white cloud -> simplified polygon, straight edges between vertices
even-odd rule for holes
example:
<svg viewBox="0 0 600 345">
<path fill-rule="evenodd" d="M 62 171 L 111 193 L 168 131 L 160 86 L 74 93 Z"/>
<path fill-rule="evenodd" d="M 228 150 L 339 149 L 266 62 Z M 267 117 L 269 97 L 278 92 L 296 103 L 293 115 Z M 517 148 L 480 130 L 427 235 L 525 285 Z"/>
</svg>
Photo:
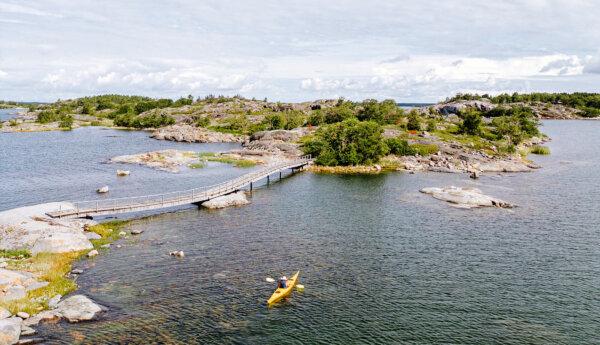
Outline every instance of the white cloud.
<svg viewBox="0 0 600 345">
<path fill-rule="evenodd" d="M 8 3 L 0 3 L 0 13 L 8 13 L 25 15 L 44 16 L 49 16 L 60 17 L 60 15 L 40 10 L 33 7 L 25 6 L 20 4 Z"/>
</svg>

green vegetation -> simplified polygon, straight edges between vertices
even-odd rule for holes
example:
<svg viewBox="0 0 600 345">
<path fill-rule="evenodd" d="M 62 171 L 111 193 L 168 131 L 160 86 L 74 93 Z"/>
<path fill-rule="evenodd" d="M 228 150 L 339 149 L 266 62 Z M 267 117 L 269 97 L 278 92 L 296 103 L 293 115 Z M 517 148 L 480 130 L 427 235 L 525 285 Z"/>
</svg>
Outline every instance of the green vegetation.
<svg viewBox="0 0 600 345">
<path fill-rule="evenodd" d="M 448 101 L 465 100 L 475 100 L 488 99 L 492 102 L 497 104 L 520 103 L 527 103 L 536 102 L 554 104 L 560 104 L 578 109 L 582 111 L 582 116 L 587 117 L 596 117 L 600 116 L 600 93 L 584 93 L 580 92 L 574 93 L 538 93 L 520 94 L 515 92 L 511 95 L 505 93 L 496 96 L 472 94 L 458 94 Z"/>
<path fill-rule="evenodd" d="M 0 250 L 0 257 L 5 258 L 10 258 L 14 259 L 21 258 L 27 258 L 31 257 L 31 253 L 27 250 L 20 249 L 16 250 L 2 250 L 4 249 Z"/>
<path fill-rule="evenodd" d="M 247 168 L 255 166 L 258 163 L 255 161 L 233 156 L 227 156 L 214 153 L 210 152 L 202 152 L 198 155 L 201 160 L 222 163 L 226 164 L 230 164 L 236 167 L 243 168 Z"/>
<path fill-rule="evenodd" d="M 473 135 L 479 135 L 481 132 L 482 121 L 480 113 L 474 110 L 470 110 L 461 114 L 462 122 L 459 126 L 459 132 L 464 134 Z"/>
<path fill-rule="evenodd" d="M 550 153 L 550 149 L 547 147 L 545 146 L 535 145 L 530 148 L 529 152 L 533 154 L 540 155 L 549 155 Z"/>
<path fill-rule="evenodd" d="M 58 294 L 65 295 L 73 291 L 77 288 L 77 284 L 72 280 L 67 278 L 67 274 L 71 271 L 73 262 L 89 252 L 85 251 L 66 253 L 40 253 L 33 256 L 26 250 L 1 250 L 0 257 L 9 258 L 8 265 L 9 269 L 19 270 L 33 273 L 38 279 L 49 283 L 47 286 L 27 292 L 27 296 L 21 299 L 8 302 L 0 302 L 0 306 L 8 309 L 11 313 L 15 314 L 20 311 L 24 311 L 32 315 L 37 313 L 42 310 L 48 308 L 48 300 Z M 86 230 L 99 234 L 102 238 L 97 240 L 90 240 L 96 249 L 100 249 L 102 245 L 110 243 L 117 239 L 120 231 L 129 221 L 111 221 L 90 227 Z"/>
<path fill-rule="evenodd" d="M 163 113 L 158 114 L 154 113 L 149 115 L 143 116 L 135 116 L 130 113 L 119 115 L 114 119 L 114 125 L 123 127 L 144 128 L 156 128 L 169 125 L 175 124 L 175 119 L 172 117 Z"/>
<path fill-rule="evenodd" d="M 410 146 L 407 141 L 399 138 L 389 138 L 384 141 L 387 146 L 390 154 L 393 154 L 399 156 L 405 156 L 414 155 L 418 152 L 415 148 Z"/>
<path fill-rule="evenodd" d="M 434 144 L 423 144 L 418 143 L 411 145 L 411 148 L 418 154 L 422 156 L 427 156 L 435 153 L 439 151 L 439 149 L 438 145 Z"/>
<path fill-rule="evenodd" d="M 379 124 L 373 121 L 367 121 L 361 122 L 356 119 L 349 119 L 341 122 L 321 127 L 315 134 L 313 138 L 306 141 L 304 145 L 304 150 L 306 154 L 310 154 L 316 158 L 316 163 L 320 165 L 330 166 L 343 165 L 352 165 L 371 164 L 377 162 L 382 156 L 386 154 L 388 149 L 383 140 L 382 134 L 383 130 Z"/>
</svg>

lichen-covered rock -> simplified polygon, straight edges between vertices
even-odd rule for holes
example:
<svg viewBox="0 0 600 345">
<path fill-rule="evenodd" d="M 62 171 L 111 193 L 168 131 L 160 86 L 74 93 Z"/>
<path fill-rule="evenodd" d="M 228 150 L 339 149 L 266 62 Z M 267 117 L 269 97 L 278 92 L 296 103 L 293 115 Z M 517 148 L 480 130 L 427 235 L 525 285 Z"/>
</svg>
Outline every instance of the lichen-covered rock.
<svg viewBox="0 0 600 345">
<path fill-rule="evenodd" d="M 223 208 L 231 206 L 239 206 L 244 205 L 249 203 L 248 199 L 243 191 L 238 192 L 218 197 L 202 203 L 202 206 L 210 209 L 214 209 Z"/>
<path fill-rule="evenodd" d="M 436 199 L 443 200 L 462 208 L 489 207 L 494 207 L 511 208 L 515 206 L 502 200 L 483 194 L 479 189 L 473 188 L 463 188 L 451 186 L 450 187 L 438 188 L 433 187 L 431 188 L 424 188 L 420 190 L 423 193 L 431 195 Z"/>
<path fill-rule="evenodd" d="M 12 317 L 0 320 L 0 345 L 10 345 L 15 344 L 19 341 L 19 337 L 21 333 L 21 329 L 22 319 L 18 317 Z"/>
</svg>

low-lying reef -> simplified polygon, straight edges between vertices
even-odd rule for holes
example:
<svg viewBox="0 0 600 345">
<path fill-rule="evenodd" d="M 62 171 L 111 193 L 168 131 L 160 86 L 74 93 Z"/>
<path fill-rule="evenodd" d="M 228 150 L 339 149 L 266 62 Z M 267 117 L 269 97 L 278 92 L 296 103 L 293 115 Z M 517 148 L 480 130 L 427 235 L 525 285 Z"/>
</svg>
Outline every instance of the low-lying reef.
<svg viewBox="0 0 600 345">
<path fill-rule="evenodd" d="M 249 158 L 236 153 L 221 153 L 184 151 L 171 149 L 154 151 L 137 154 L 118 156 L 110 159 L 109 163 L 132 164 L 141 165 L 155 169 L 173 173 L 179 173 L 183 167 L 187 167 L 193 169 L 200 169 L 205 167 L 207 162 L 215 162 L 234 165 L 233 166 L 245 168 L 265 163 L 264 159 L 260 157 L 253 157 Z"/>
<path fill-rule="evenodd" d="M 423 193 L 430 195 L 436 199 L 448 202 L 453 206 L 460 208 L 494 207 L 505 208 L 513 208 L 513 205 L 500 199 L 483 194 L 481 190 L 474 188 L 463 188 L 451 186 L 450 187 L 438 188 L 424 188 L 420 190 Z"/>
</svg>

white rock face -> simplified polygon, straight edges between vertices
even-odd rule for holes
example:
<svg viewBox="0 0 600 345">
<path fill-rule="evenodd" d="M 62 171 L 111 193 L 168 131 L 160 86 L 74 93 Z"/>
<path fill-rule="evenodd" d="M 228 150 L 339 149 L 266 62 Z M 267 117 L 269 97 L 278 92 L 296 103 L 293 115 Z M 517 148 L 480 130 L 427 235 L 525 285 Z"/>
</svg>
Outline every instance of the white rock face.
<svg viewBox="0 0 600 345">
<path fill-rule="evenodd" d="M 51 309 L 55 309 L 60 301 L 62 297 L 62 295 L 58 294 L 48 300 L 48 307 Z"/>
<path fill-rule="evenodd" d="M 87 256 L 90 257 L 90 258 L 95 256 L 99 254 L 99 252 L 98 251 L 94 249 L 95 250 L 90 250 L 92 251 L 88 252 Z"/>
<path fill-rule="evenodd" d="M 74 295 L 59 303 L 56 310 L 60 315 L 65 318 L 71 323 L 91 320 L 95 318 L 97 314 L 103 311 L 103 308 L 95 303 L 87 297 L 83 295 Z"/>
<path fill-rule="evenodd" d="M 86 224 L 95 225 L 94 221 L 77 219 L 53 219 L 46 216 L 47 212 L 55 211 L 61 209 L 69 209 L 75 207 L 69 203 L 49 203 L 19 208 L 0 212 L 0 249 L 28 249 L 35 253 L 46 251 L 57 253 L 90 249 L 92 246 L 83 233 L 83 228 Z"/>
<path fill-rule="evenodd" d="M 245 193 L 242 191 L 234 193 L 215 198 L 208 201 L 202 203 L 202 206 L 210 209 L 214 209 L 223 208 L 231 206 L 239 206 L 244 205 L 249 203 Z"/>
<path fill-rule="evenodd" d="M 0 308 L 0 320 L 5 319 L 11 316 L 12 314 L 7 310 L 1 307 Z"/>
<path fill-rule="evenodd" d="M 489 207 L 494 207 L 511 208 L 515 206 L 502 200 L 489 196 L 483 194 L 479 189 L 473 188 L 463 188 L 451 186 L 450 187 L 438 188 L 425 188 L 421 189 L 421 193 L 430 194 L 435 198 L 441 200 L 446 201 L 462 208 Z"/>
<path fill-rule="evenodd" d="M 22 319 L 18 317 L 13 317 L 0 320 L 0 345 L 9 345 L 16 344 L 18 341 L 21 333 L 21 329 Z"/>
</svg>

